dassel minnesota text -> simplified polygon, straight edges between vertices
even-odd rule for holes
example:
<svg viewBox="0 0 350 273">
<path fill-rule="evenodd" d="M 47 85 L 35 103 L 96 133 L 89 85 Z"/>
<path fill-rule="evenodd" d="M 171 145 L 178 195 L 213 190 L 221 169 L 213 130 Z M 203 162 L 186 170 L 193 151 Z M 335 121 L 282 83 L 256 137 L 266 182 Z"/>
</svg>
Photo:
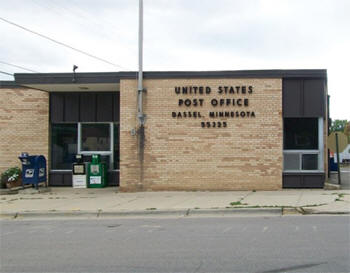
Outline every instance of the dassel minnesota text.
<svg viewBox="0 0 350 273">
<path fill-rule="evenodd" d="M 254 118 L 255 114 L 254 111 L 248 111 L 241 109 L 249 106 L 249 97 L 253 92 L 253 86 L 219 86 L 213 93 L 217 93 L 217 97 L 211 98 L 213 97 L 208 98 L 212 93 L 211 87 L 207 86 L 185 86 L 181 87 L 177 86 L 174 90 L 177 95 L 186 95 L 192 98 L 178 98 L 178 107 L 183 108 L 182 111 L 172 112 L 172 117 L 177 119 L 186 118 L 198 118 L 202 119 L 206 117 L 205 114 L 200 111 L 200 108 L 208 102 L 213 108 L 213 110 L 207 113 L 210 119 L 219 119 L 219 121 L 201 121 L 201 128 L 214 128 L 227 127 L 227 118 Z M 191 107 L 196 107 L 197 111 L 188 111 Z M 193 95 L 197 96 L 199 97 L 193 97 Z M 231 96 L 235 96 L 232 99 Z"/>
</svg>

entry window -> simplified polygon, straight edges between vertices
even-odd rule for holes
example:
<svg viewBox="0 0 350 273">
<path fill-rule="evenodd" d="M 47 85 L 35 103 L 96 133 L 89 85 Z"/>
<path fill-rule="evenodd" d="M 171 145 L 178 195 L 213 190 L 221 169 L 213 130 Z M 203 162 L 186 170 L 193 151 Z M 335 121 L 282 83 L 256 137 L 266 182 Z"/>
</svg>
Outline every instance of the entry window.
<svg viewBox="0 0 350 273">
<path fill-rule="evenodd" d="M 318 118 L 284 118 L 284 150 L 318 150 Z"/>
<path fill-rule="evenodd" d="M 110 151 L 111 149 L 111 139 L 110 124 L 82 124 L 81 127 L 81 151 Z"/>
<path fill-rule="evenodd" d="M 94 154 L 100 154 L 102 162 L 106 163 L 108 170 L 119 170 L 119 158 L 120 154 L 119 149 L 119 123 L 77 123 L 73 124 L 63 123 L 57 124 L 51 124 L 51 170 L 63 170 L 67 171 L 72 169 L 72 163 L 74 163 L 76 154 L 83 154 L 85 157 L 87 162 L 91 161 L 90 157 Z"/>
<path fill-rule="evenodd" d="M 323 128 L 323 118 L 284 118 L 284 146 L 283 159 L 284 171 L 298 172 L 319 171 L 323 171 L 323 140 L 322 136 Z"/>
<path fill-rule="evenodd" d="M 109 123 L 100 123 L 78 123 L 78 153 L 82 154 L 88 157 L 98 153 L 101 157 L 101 161 L 107 163 L 108 170 L 119 169 L 119 142 L 117 143 L 115 142 L 119 140 L 119 128 L 117 124 Z M 117 137 L 113 137 L 115 133 L 117 133 Z M 115 129 L 117 126 L 117 130 Z"/>
<path fill-rule="evenodd" d="M 77 151 L 77 124 L 52 124 L 51 129 L 52 127 L 51 140 L 51 169 L 62 170 L 71 169 L 72 163 L 74 162 Z"/>
</svg>

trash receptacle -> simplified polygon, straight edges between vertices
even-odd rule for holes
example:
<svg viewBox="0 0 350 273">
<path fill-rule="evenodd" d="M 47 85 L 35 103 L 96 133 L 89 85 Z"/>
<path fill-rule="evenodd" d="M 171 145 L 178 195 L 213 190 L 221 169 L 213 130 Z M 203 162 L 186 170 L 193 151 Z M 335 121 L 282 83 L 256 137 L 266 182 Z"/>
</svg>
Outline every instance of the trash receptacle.
<svg viewBox="0 0 350 273">
<path fill-rule="evenodd" d="M 27 184 L 31 184 L 37 188 L 38 188 L 39 183 L 45 182 L 46 187 L 47 186 L 46 182 L 47 182 L 46 160 L 43 155 L 33 155 L 31 156 L 27 153 L 23 152 L 19 158 L 21 160 L 22 164 L 22 186 L 26 185 Z"/>
<path fill-rule="evenodd" d="M 72 182 L 73 188 L 87 188 L 87 179 L 86 164 L 82 155 L 78 154 L 76 156 L 76 161 L 72 166 Z"/>
<path fill-rule="evenodd" d="M 91 188 L 101 188 L 107 186 L 107 169 L 106 164 L 101 162 L 101 158 L 99 154 L 94 154 L 93 156 L 92 154 L 92 159 L 91 163 L 88 164 L 88 187 Z"/>
</svg>

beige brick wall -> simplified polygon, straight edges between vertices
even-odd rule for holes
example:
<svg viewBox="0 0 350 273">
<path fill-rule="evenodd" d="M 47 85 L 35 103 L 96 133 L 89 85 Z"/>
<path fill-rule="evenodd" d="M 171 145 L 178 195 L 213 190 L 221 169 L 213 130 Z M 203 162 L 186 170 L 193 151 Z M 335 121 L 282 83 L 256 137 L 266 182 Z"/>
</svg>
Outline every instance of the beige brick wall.
<svg viewBox="0 0 350 273">
<path fill-rule="evenodd" d="M 30 154 L 43 154 L 48 160 L 48 156 L 49 110 L 49 98 L 48 93 L 41 91 L 23 88 L 17 88 L 11 89 L 1 88 L 0 91 L 0 173 L 10 167 L 16 166 L 20 166 L 20 162 L 18 158 L 21 152 L 27 152 Z"/>
<path fill-rule="evenodd" d="M 144 162 L 142 168 L 138 159 L 138 152 L 137 137 L 131 134 L 131 130 L 137 127 L 136 110 L 137 101 L 136 90 L 137 84 L 135 80 L 121 80 L 121 112 L 120 171 L 121 191 L 150 190 L 277 190 L 282 188 L 282 141 L 283 137 L 282 116 L 282 79 L 173 79 L 171 80 L 145 80 L 144 84 L 147 89 L 144 104 L 144 111 L 147 116 L 145 128 L 146 136 Z M 249 107 L 218 106 L 214 108 L 210 103 L 211 98 L 249 98 Z M 209 111 L 234 111 L 238 110 L 255 112 L 255 118 L 209 118 Z M 210 95 L 177 95 L 174 90 L 176 86 L 209 86 L 212 90 Z M 253 93 L 242 95 L 217 95 L 218 86 L 249 86 L 253 86 Z M 204 98 L 204 103 L 202 107 L 178 107 L 178 100 L 187 98 Z M 205 118 L 173 118 L 171 113 L 180 111 L 199 111 Z M 201 128 L 201 121 L 227 121 L 227 128 Z"/>
</svg>

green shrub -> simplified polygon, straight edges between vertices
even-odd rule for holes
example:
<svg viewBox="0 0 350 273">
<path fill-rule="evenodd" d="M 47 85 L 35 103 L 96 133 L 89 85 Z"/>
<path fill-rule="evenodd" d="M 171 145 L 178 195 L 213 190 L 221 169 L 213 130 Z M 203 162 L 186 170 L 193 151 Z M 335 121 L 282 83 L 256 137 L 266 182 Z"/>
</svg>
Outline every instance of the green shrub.
<svg viewBox="0 0 350 273">
<path fill-rule="evenodd" d="M 1 188 L 6 188 L 6 183 L 9 182 L 16 181 L 20 178 L 21 174 L 21 171 L 19 167 L 13 167 L 6 170 L 6 171 L 1 174 Z"/>
</svg>

